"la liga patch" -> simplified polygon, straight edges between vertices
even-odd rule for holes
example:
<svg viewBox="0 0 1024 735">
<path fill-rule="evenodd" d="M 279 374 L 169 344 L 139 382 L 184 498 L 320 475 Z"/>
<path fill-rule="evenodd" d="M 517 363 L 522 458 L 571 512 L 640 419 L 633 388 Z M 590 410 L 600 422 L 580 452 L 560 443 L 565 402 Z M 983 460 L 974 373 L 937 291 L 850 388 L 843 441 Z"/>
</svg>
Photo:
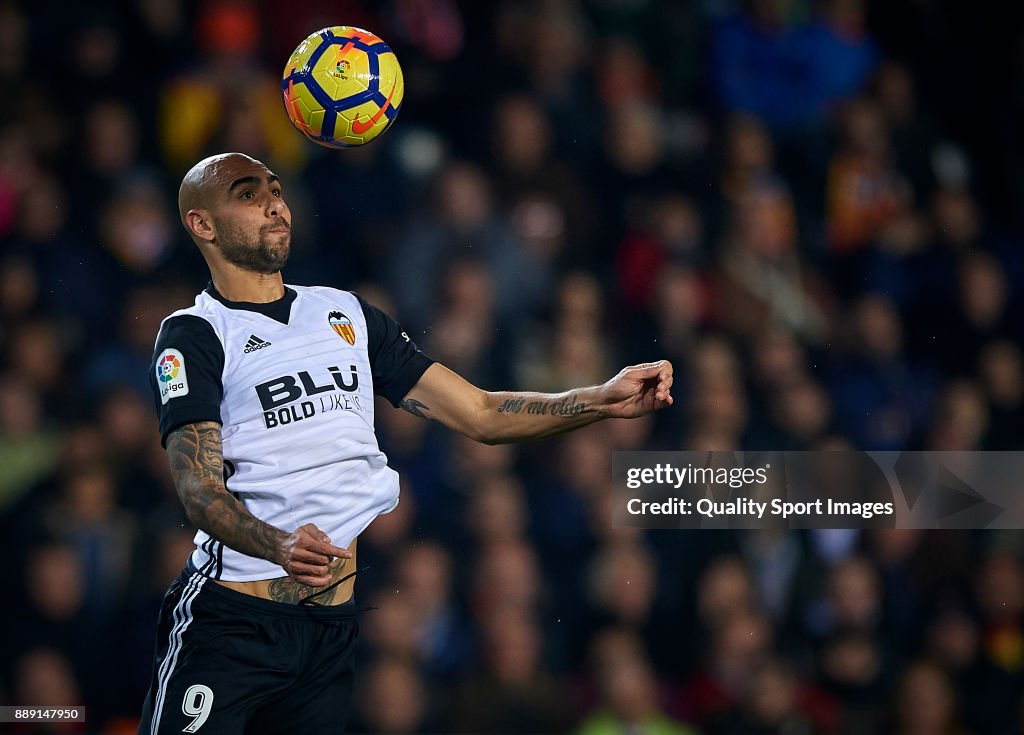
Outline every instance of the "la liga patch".
<svg viewBox="0 0 1024 735">
<path fill-rule="evenodd" d="M 166 405 L 171 398 L 188 395 L 189 390 L 185 360 L 181 352 L 175 349 L 166 349 L 158 357 L 155 368 L 157 383 L 160 393 L 161 404 Z"/>
</svg>

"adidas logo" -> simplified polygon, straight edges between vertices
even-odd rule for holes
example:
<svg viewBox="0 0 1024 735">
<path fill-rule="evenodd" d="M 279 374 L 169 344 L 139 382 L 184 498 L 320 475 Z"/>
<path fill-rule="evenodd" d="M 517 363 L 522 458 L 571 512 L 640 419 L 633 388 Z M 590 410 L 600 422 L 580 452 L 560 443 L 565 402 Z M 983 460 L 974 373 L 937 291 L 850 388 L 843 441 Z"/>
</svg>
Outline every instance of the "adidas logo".
<svg viewBox="0 0 1024 735">
<path fill-rule="evenodd" d="M 244 353 L 250 353 L 272 345 L 271 343 L 260 338 L 254 335 L 251 335 L 244 349 Z"/>
</svg>

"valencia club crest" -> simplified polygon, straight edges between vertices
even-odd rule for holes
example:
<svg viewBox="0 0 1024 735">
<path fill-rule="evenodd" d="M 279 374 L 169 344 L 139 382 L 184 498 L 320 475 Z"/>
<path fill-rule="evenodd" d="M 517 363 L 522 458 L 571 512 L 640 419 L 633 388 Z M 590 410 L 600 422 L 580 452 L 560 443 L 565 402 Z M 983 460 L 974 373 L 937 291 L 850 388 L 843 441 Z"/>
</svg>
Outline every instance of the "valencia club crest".
<svg viewBox="0 0 1024 735">
<path fill-rule="evenodd" d="M 354 345 L 356 337 L 353 324 L 349 317 L 339 310 L 334 310 L 328 313 L 328 320 L 331 327 L 334 331 L 350 345 Z"/>
</svg>

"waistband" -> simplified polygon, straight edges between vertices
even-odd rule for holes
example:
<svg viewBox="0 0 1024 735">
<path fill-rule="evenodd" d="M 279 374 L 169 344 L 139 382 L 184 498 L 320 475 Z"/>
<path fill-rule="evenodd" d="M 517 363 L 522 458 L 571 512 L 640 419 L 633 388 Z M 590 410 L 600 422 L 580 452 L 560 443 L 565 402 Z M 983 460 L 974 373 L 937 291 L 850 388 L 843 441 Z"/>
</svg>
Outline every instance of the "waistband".
<svg viewBox="0 0 1024 735">
<path fill-rule="evenodd" d="M 354 597 L 343 603 L 336 605 L 308 605 L 294 604 L 265 599 L 246 594 L 219 584 L 214 580 L 201 574 L 189 560 L 178 580 L 186 586 L 191 580 L 206 577 L 202 587 L 202 594 L 221 600 L 229 604 L 252 611 L 282 617 L 298 619 L 339 620 L 355 617 L 359 612 Z"/>
</svg>

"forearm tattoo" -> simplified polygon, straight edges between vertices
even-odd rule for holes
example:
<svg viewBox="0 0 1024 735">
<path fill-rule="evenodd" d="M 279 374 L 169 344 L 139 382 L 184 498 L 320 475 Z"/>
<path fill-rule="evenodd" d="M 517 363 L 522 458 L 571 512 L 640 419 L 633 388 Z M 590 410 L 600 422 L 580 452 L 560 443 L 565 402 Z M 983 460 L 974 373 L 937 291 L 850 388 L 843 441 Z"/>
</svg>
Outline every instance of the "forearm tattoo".
<svg viewBox="0 0 1024 735">
<path fill-rule="evenodd" d="M 424 412 L 428 412 L 431 410 L 426 405 L 419 401 L 414 399 L 405 399 L 399 403 L 401 408 L 414 415 L 429 421 L 433 419 Z"/>
<path fill-rule="evenodd" d="M 312 587 L 297 581 L 290 577 L 283 577 L 272 580 L 268 586 L 268 594 L 272 600 L 293 604 L 298 604 L 302 599 L 319 592 L 329 587 L 342 577 L 348 559 L 338 558 L 329 564 L 331 580 L 328 584 L 321 587 Z M 332 605 L 341 585 L 338 585 L 316 597 L 316 602 L 320 605 Z"/>
<path fill-rule="evenodd" d="M 288 535 L 254 517 L 241 502 L 227 491 L 224 482 L 223 452 L 220 427 L 212 421 L 185 425 L 168 435 L 167 448 L 173 479 L 189 519 L 197 526 L 229 547 L 245 554 L 277 562 L 280 554 L 281 540 Z"/>
<path fill-rule="evenodd" d="M 591 411 L 588 407 L 587 403 L 578 401 L 574 393 L 567 396 L 555 398 L 541 398 L 533 396 L 524 396 L 507 399 L 496 409 L 499 414 L 510 415 L 548 415 L 556 417 L 569 418 L 578 416 Z"/>
</svg>

